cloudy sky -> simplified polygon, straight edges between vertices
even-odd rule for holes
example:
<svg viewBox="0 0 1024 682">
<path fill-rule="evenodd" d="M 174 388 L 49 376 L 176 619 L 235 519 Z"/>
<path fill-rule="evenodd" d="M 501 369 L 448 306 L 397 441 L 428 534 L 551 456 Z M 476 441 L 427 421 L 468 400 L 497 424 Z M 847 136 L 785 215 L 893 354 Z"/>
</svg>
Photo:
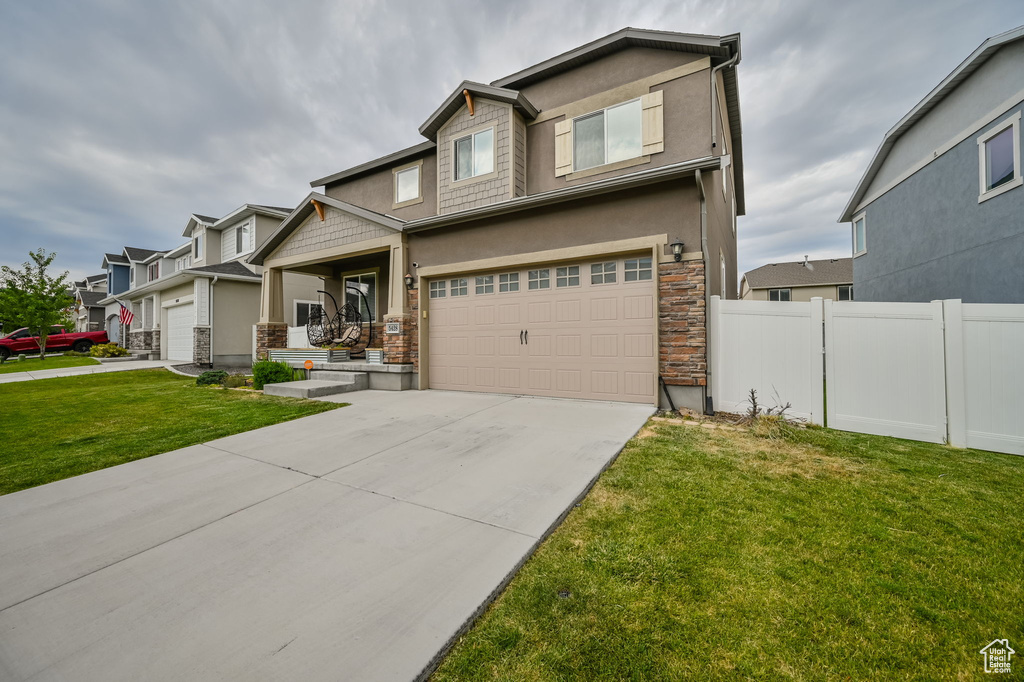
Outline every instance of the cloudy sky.
<svg viewBox="0 0 1024 682">
<path fill-rule="evenodd" d="M 100 271 L 102 253 L 128 245 L 160 249 L 176 246 L 190 212 L 221 216 L 246 202 L 293 206 L 309 191 L 308 181 L 421 141 L 416 129 L 463 78 L 488 82 L 626 26 L 710 34 L 742 33 L 743 51 L 740 78 L 746 168 L 747 216 L 740 218 L 740 273 L 767 262 L 849 255 L 849 231 L 835 221 L 884 132 L 987 37 L 1024 23 L 1024 4 L 1020 0 L 831 2 L 824 0 L 604 1 L 396 2 L 228 0 L 139 2 L 134 0 L 0 0 L 0 264 L 17 265 L 37 246 L 59 252 L 57 264 L 79 277 Z"/>
</svg>

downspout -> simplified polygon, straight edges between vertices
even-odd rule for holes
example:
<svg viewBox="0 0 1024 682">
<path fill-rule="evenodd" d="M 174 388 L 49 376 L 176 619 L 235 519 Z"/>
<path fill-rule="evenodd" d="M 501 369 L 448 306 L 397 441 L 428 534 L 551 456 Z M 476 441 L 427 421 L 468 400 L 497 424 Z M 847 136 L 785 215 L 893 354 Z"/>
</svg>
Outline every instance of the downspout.
<svg viewBox="0 0 1024 682">
<path fill-rule="evenodd" d="M 716 113 L 718 104 L 717 91 L 717 73 L 727 67 L 737 64 L 741 55 L 737 52 L 733 57 L 719 65 L 711 69 L 711 119 L 712 151 L 716 150 L 717 142 L 717 131 L 716 127 L 717 119 Z"/>
<path fill-rule="evenodd" d="M 217 282 L 219 278 L 219 275 L 215 275 L 210 285 L 209 318 L 209 323 L 210 336 L 209 345 L 210 351 L 209 364 L 211 368 L 213 367 L 214 349 L 214 336 L 213 332 L 214 308 L 214 286 Z"/>
<path fill-rule="evenodd" d="M 712 392 L 712 363 L 710 362 L 708 325 L 710 324 L 710 289 L 708 285 L 709 261 L 709 253 L 707 231 L 707 218 L 706 197 L 700 169 L 695 169 L 695 180 L 699 191 L 701 244 L 704 267 L 705 337 L 706 358 L 705 356 L 706 373 L 705 414 L 714 415 L 714 410 Z"/>
</svg>

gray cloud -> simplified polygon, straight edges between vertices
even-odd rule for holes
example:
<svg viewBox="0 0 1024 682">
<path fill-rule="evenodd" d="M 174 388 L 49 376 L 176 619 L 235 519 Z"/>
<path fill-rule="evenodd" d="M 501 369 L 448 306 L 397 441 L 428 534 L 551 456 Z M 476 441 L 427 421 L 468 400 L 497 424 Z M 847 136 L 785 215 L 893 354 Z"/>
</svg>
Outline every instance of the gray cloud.
<svg viewBox="0 0 1024 682">
<path fill-rule="evenodd" d="M 834 222 L 884 132 L 987 37 L 1024 22 L 1024 6 L 1015 0 L 998 0 L 983 4 L 936 0 L 924 2 L 695 1 L 595 2 L 339 2 L 243 0 L 143 3 L 120 0 L 41 0 L 0 6 L 0 264 L 18 264 L 38 245 L 59 252 L 58 264 L 78 277 L 98 271 L 103 252 L 129 245 L 166 249 L 181 242 L 180 232 L 192 211 L 220 216 L 246 202 L 292 205 L 307 193 L 309 180 L 421 141 L 415 129 L 463 78 L 488 82 L 627 25 L 697 33 L 743 33 L 744 60 L 740 68 L 748 215 L 739 221 L 741 272 L 770 261 L 849 255 L 849 230 Z"/>
</svg>

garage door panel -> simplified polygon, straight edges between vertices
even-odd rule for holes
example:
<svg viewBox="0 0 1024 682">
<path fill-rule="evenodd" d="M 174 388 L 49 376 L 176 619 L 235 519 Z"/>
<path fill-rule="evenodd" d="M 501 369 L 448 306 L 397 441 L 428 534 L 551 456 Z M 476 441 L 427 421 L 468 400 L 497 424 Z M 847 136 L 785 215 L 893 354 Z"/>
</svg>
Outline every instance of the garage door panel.
<svg viewBox="0 0 1024 682">
<path fill-rule="evenodd" d="M 582 277 L 580 283 L 559 287 L 553 275 L 550 288 L 476 294 L 471 286 L 469 296 L 428 300 L 429 382 L 433 388 L 654 403 L 656 392 L 656 286 L 654 280 L 592 284 L 589 277 Z M 520 281 L 528 279 L 525 269 L 519 273 Z M 581 270 L 589 273 L 589 265 L 581 263 Z"/>
<path fill-rule="evenodd" d="M 168 330 L 167 353 L 167 358 L 172 361 L 193 362 L 194 310 L 194 304 L 189 303 L 183 305 L 175 306 L 167 309 Z"/>
</svg>

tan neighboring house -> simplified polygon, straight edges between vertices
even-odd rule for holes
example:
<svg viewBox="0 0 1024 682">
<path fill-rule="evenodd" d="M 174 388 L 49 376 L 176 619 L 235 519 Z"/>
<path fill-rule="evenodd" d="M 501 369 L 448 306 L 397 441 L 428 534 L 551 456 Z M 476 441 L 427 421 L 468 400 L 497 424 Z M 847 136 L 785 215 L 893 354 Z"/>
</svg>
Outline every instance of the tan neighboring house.
<svg viewBox="0 0 1024 682">
<path fill-rule="evenodd" d="M 815 297 L 840 301 L 853 300 L 853 269 L 852 258 L 808 260 L 803 261 L 769 264 L 745 273 L 741 282 L 740 295 L 743 300 L 780 301 L 809 301 Z"/>
<path fill-rule="evenodd" d="M 287 208 L 247 204 L 219 219 L 198 214 L 191 215 L 182 234 L 189 241 L 169 251 L 148 251 L 126 248 L 124 253 L 131 266 L 129 289 L 101 302 L 115 304 L 118 300 L 130 306 L 135 317 L 127 334 L 127 347 L 159 359 L 213 366 L 241 366 L 251 363 L 253 352 L 253 329 L 259 318 L 262 267 L 247 265 L 246 260 L 261 241 L 267 239 L 291 210 Z M 323 287 L 318 278 L 289 272 L 284 285 L 290 309 L 285 322 L 294 326 L 297 301 L 319 305 L 317 290 Z"/>
<path fill-rule="evenodd" d="M 368 294 L 386 363 L 413 366 L 416 387 L 649 403 L 663 401 L 662 380 L 676 403 L 703 410 L 707 385 L 705 310 L 711 293 L 736 298 L 736 216 L 744 213 L 742 145 L 737 69 L 740 58 L 740 35 L 707 36 L 627 28 L 487 84 L 465 81 L 444 97 L 419 128 L 425 142 L 311 182 L 314 190 L 248 260 L 265 268 L 258 345 L 261 351 L 286 345 L 287 299 L 283 285 L 288 272 L 321 276 L 340 302 L 344 291 L 359 288 Z"/>
</svg>

